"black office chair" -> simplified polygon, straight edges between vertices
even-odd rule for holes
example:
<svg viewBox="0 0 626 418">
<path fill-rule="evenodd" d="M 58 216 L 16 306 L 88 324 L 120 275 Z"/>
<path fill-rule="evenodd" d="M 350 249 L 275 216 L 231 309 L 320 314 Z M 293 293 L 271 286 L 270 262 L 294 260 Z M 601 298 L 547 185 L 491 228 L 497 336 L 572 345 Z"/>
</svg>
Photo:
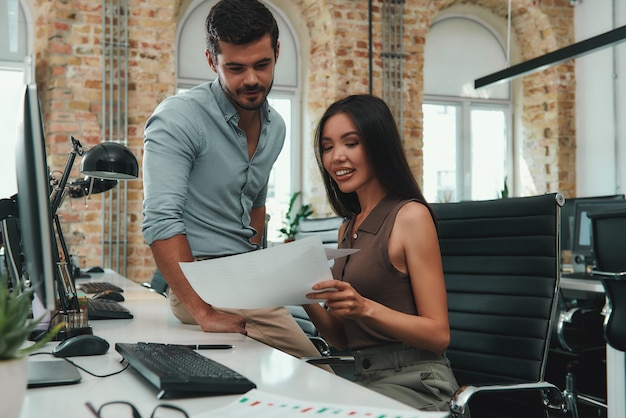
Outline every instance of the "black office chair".
<svg viewBox="0 0 626 418">
<path fill-rule="evenodd" d="M 559 291 L 558 306 L 554 322 L 547 374 L 553 383 L 562 388 L 565 408 L 571 418 L 592 416 L 599 418 L 606 414 L 606 386 L 605 343 L 603 335 L 603 317 L 604 296 L 600 297 L 595 296 L 589 297 L 585 296 L 568 298 Z"/>
<path fill-rule="evenodd" d="M 451 401 L 452 416 L 463 416 L 471 398 L 470 410 L 473 417 L 529 417 L 550 416 L 550 410 L 562 411 L 562 396 L 558 387 L 544 379 L 552 328 L 552 319 L 557 307 L 560 247 L 558 229 L 560 207 L 565 200 L 559 193 L 538 196 L 481 201 L 432 204 L 437 217 L 439 239 L 448 298 L 451 341 L 447 354 L 458 382 L 462 386 Z"/>
<path fill-rule="evenodd" d="M 564 200 L 560 193 L 539 196 L 482 201 L 433 204 L 437 219 L 440 247 L 448 297 L 451 342 L 447 354 L 461 388 L 451 401 L 451 412 L 454 417 L 464 416 L 471 398 L 471 414 L 473 418 L 499 417 L 526 418 L 549 415 L 550 409 L 561 414 L 563 407 L 562 394 L 558 387 L 544 380 L 553 316 L 556 309 L 559 274 L 559 237 L 557 227 L 560 207 Z M 306 359 L 311 362 L 333 364 L 337 359 L 332 356 L 327 362 L 322 358 Z"/>
<path fill-rule="evenodd" d="M 605 310 L 604 335 L 607 344 L 620 351 L 626 351 L 626 209 L 608 210 L 598 212 L 589 212 L 588 217 L 591 218 L 593 250 L 596 261 L 596 265 L 592 272 L 595 276 L 599 277 L 603 284 L 607 301 Z"/>
<path fill-rule="evenodd" d="M 19 232 L 18 219 L 13 217 L 7 217 L 7 218 L 0 220 L 0 231 L 2 238 L 2 246 L 4 249 L 4 259 L 5 267 L 7 270 L 10 284 L 13 285 L 17 284 L 22 277 L 25 265 Z"/>
<path fill-rule="evenodd" d="M 604 319 L 602 329 L 605 342 L 620 351 L 626 351 L 626 254 L 624 245 L 626 241 L 626 211 L 623 207 L 613 209 L 602 209 L 588 212 L 592 230 L 592 246 L 595 263 L 592 274 L 600 279 L 605 290 L 606 303 L 603 311 Z M 608 409 L 607 404 L 598 400 L 579 393 L 575 385 L 576 380 L 572 373 L 568 373 L 567 387 L 564 393 L 564 399 L 568 410 L 573 418 L 581 416 L 578 409 L 579 403 L 591 405 L 603 411 Z"/>
</svg>

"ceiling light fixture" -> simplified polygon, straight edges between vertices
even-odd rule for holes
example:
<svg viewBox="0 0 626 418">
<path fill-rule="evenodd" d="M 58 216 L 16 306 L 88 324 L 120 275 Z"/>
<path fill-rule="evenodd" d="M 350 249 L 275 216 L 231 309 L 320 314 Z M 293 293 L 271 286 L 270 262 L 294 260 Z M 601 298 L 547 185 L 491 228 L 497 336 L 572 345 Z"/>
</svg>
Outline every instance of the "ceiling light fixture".
<svg viewBox="0 0 626 418">
<path fill-rule="evenodd" d="M 568 60 L 573 59 L 610 46 L 617 44 L 626 40 L 626 25 L 610 31 L 546 54 L 510 67 L 475 80 L 474 85 L 475 89 L 489 85 L 502 82 L 509 81 L 515 78 L 542 70 Z"/>
</svg>

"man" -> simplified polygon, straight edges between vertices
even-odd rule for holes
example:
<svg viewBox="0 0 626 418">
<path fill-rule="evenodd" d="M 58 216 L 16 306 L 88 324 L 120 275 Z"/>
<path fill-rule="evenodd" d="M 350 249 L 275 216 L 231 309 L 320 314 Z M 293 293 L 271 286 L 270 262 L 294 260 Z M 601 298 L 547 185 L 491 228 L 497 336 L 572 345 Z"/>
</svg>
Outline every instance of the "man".
<svg viewBox="0 0 626 418">
<path fill-rule="evenodd" d="M 150 246 L 158 268 L 169 286 L 168 295 L 173 313 L 181 322 L 198 324 L 204 332 L 226 332 L 241 333 L 299 357 L 319 354 L 285 308 L 253 310 L 219 309 L 204 302 L 194 291 L 180 269 L 178 263 L 243 253 L 260 248 L 265 219 L 265 201 L 270 171 L 283 146 L 286 128 L 280 116 L 266 101 L 272 86 L 275 66 L 279 53 L 278 28 L 273 15 L 263 4 L 255 0 L 221 0 L 211 10 L 206 20 L 207 47 L 205 54 L 208 64 L 219 75 L 215 81 L 198 86 L 185 93 L 168 98 L 159 105 L 146 123 L 144 138 L 144 220 L 142 226 L 144 237 Z"/>
</svg>

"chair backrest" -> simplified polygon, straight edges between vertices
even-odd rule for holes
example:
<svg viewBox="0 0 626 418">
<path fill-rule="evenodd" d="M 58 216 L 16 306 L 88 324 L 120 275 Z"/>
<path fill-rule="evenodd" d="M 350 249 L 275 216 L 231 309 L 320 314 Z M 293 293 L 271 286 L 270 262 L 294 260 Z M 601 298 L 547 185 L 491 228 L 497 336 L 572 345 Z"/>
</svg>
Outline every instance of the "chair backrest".
<svg viewBox="0 0 626 418">
<path fill-rule="evenodd" d="M 598 212 L 589 212 L 592 226 L 592 232 L 593 250 L 596 261 L 595 270 L 607 273 L 616 273 L 613 275 L 600 275 L 604 287 L 608 306 L 604 323 L 604 337 L 607 343 L 617 350 L 626 351 L 626 209 L 619 210 L 609 210 Z"/>
<path fill-rule="evenodd" d="M 8 273 L 8 275 L 11 285 L 16 285 L 21 278 L 24 270 L 24 260 L 20 234 L 19 229 L 19 222 L 17 218 L 11 217 L 7 217 L 7 218 L 0 220 L 0 232 L 2 235 L 2 242 L 4 249 L 5 262 Z"/>
<path fill-rule="evenodd" d="M 447 353 L 459 385 L 535 382 L 543 380 L 551 332 L 551 323 L 556 307 L 559 273 L 559 210 L 564 201 L 562 195 L 556 193 L 538 196 L 481 201 L 432 204 L 436 214 L 443 266 L 448 296 L 451 342 Z"/>
<path fill-rule="evenodd" d="M 608 272 L 619 272 L 626 271 L 626 207 L 611 209 L 604 209 L 597 211 L 591 211 L 587 214 L 591 222 L 592 236 L 592 249 L 596 263 L 595 269 Z"/>
<path fill-rule="evenodd" d="M 299 239 L 314 235 L 320 235 L 322 242 L 324 246 L 335 247 L 337 246 L 338 236 L 338 230 L 343 222 L 343 218 L 339 217 L 328 217 L 324 218 L 305 218 L 301 220 L 298 232 L 295 239 Z"/>
</svg>

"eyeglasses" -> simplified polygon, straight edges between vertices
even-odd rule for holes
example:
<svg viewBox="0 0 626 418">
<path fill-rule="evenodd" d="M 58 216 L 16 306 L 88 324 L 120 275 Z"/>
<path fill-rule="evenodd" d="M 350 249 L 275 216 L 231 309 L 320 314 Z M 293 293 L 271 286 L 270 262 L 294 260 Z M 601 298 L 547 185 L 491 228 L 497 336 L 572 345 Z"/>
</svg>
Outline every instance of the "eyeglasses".
<svg viewBox="0 0 626 418">
<path fill-rule="evenodd" d="M 98 409 L 90 402 L 86 402 L 85 405 L 97 418 L 124 418 L 128 417 L 137 418 L 142 418 L 141 415 L 137 409 L 132 403 L 125 401 L 113 401 L 102 404 Z M 155 407 L 150 416 L 150 418 L 190 418 L 186 411 L 177 406 L 169 404 L 160 404 Z"/>
</svg>

